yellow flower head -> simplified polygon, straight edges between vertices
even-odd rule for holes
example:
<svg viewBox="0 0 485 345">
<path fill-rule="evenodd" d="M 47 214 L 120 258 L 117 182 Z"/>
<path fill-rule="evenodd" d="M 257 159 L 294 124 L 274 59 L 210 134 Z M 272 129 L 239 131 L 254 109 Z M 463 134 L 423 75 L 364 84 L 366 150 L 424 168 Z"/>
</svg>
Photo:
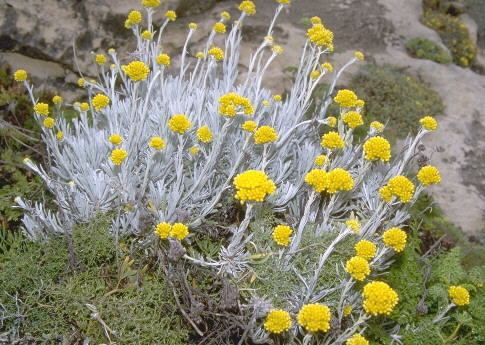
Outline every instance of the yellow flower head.
<svg viewBox="0 0 485 345">
<path fill-rule="evenodd" d="M 256 12 L 256 7 L 253 1 L 242 1 L 239 6 L 238 9 L 248 15 L 254 15 Z"/>
<path fill-rule="evenodd" d="M 406 245 L 407 239 L 407 235 L 404 231 L 399 228 L 395 227 L 389 229 L 384 232 L 382 238 L 385 245 L 392 248 L 397 252 L 402 252 L 404 249 Z"/>
<path fill-rule="evenodd" d="M 197 146 L 193 146 L 189 148 L 189 152 L 192 156 L 196 156 L 200 151 L 200 148 Z"/>
<path fill-rule="evenodd" d="M 125 72 L 131 80 L 136 82 L 144 80 L 147 78 L 149 73 L 150 73 L 150 69 L 144 62 L 140 61 L 132 61 L 127 65 L 123 65 L 122 68 L 123 72 Z"/>
<path fill-rule="evenodd" d="M 132 25 L 135 25 L 141 23 L 142 19 L 143 19 L 141 11 L 133 10 L 129 12 L 127 19 L 129 20 Z"/>
<path fill-rule="evenodd" d="M 313 25 L 322 24 L 322 21 L 320 17 L 316 16 L 315 16 L 311 18 L 310 17 L 310 21 Z"/>
<path fill-rule="evenodd" d="M 104 54 L 98 54 L 95 56 L 95 60 L 98 65 L 103 65 L 107 62 L 107 58 L 106 57 Z"/>
<path fill-rule="evenodd" d="M 81 111 L 86 112 L 89 110 L 89 103 L 85 102 L 81 102 L 79 106 Z"/>
<path fill-rule="evenodd" d="M 439 171 L 436 167 L 429 165 L 422 167 L 419 171 L 417 175 L 418 180 L 425 186 L 427 186 L 433 184 L 437 184 L 441 182 L 441 176 Z"/>
<path fill-rule="evenodd" d="M 337 126 L 337 122 L 338 122 L 337 118 L 333 116 L 330 116 L 326 118 L 326 123 L 329 127 L 334 128 Z"/>
<path fill-rule="evenodd" d="M 142 5 L 145 7 L 150 8 L 150 7 L 152 8 L 160 6 L 160 0 L 142 0 Z"/>
<path fill-rule="evenodd" d="M 350 191 L 354 186 L 354 181 L 350 173 L 345 170 L 340 168 L 336 168 L 328 172 L 326 176 L 327 182 L 327 192 L 331 194 L 341 191 Z"/>
<path fill-rule="evenodd" d="M 391 157 L 391 147 L 389 142 L 385 138 L 378 136 L 367 139 L 368 140 L 364 143 L 363 147 L 365 159 L 371 161 L 380 160 L 384 162 L 388 162 Z"/>
<path fill-rule="evenodd" d="M 413 198 L 415 188 L 413 183 L 405 176 L 400 175 L 394 177 L 389 180 L 386 186 L 382 187 L 379 191 L 381 198 L 387 202 L 390 202 L 393 195 L 399 198 L 400 202 L 405 203 L 409 202 Z"/>
<path fill-rule="evenodd" d="M 314 164 L 317 166 L 322 166 L 326 163 L 328 159 L 326 155 L 317 155 L 314 160 Z"/>
<path fill-rule="evenodd" d="M 359 98 L 356 102 L 356 105 L 354 105 L 358 108 L 360 108 L 364 107 L 365 103 L 365 101 L 360 99 Z"/>
<path fill-rule="evenodd" d="M 179 134 L 183 134 L 191 128 L 192 124 L 188 118 L 183 114 L 178 114 L 174 115 L 169 119 L 168 124 L 169 128 L 174 132 Z"/>
<path fill-rule="evenodd" d="M 63 98 L 61 96 L 57 95 L 55 95 L 54 97 L 53 95 L 52 102 L 56 105 L 58 105 L 62 103 L 63 102 Z"/>
<path fill-rule="evenodd" d="M 14 72 L 14 80 L 18 82 L 22 82 L 26 80 L 28 76 L 28 74 L 25 70 L 21 69 L 19 69 Z"/>
<path fill-rule="evenodd" d="M 321 72 L 318 70 L 313 70 L 310 74 L 310 78 L 314 80 L 318 78 L 319 76 L 320 78 Z"/>
<path fill-rule="evenodd" d="M 336 149 L 340 149 L 345 147 L 345 143 L 339 133 L 334 131 L 332 131 L 327 133 L 322 136 L 321 145 L 321 146 L 330 150 Z"/>
<path fill-rule="evenodd" d="M 188 24 L 188 28 L 191 30 L 197 30 L 198 26 L 196 23 L 192 22 Z"/>
<path fill-rule="evenodd" d="M 219 34 L 223 34 L 226 33 L 226 26 L 225 24 L 221 22 L 218 22 L 213 25 L 213 31 Z"/>
<path fill-rule="evenodd" d="M 370 128 L 372 129 L 379 133 L 382 133 L 384 129 L 384 124 L 378 121 L 373 121 L 372 123 L 371 121 Z"/>
<path fill-rule="evenodd" d="M 220 61 L 224 59 L 224 52 L 221 48 L 217 47 L 211 47 L 213 48 L 209 49 L 208 54 L 213 57 L 216 61 Z"/>
<path fill-rule="evenodd" d="M 123 142 L 123 138 L 120 134 L 114 133 L 115 134 L 111 134 L 108 139 L 111 144 L 115 145 L 119 145 Z"/>
<path fill-rule="evenodd" d="M 162 222 L 156 225 L 154 233 L 161 239 L 166 239 L 169 237 L 172 226 L 168 223 L 164 222 Z"/>
<path fill-rule="evenodd" d="M 257 123 L 253 121 L 249 120 L 250 121 L 245 121 L 241 126 L 242 129 L 248 132 L 254 132 L 257 128 Z"/>
<path fill-rule="evenodd" d="M 362 115 L 358 112 L 354 111 L 350 111 L 348 112 L 347 112 L 342 115 L 342 119 L 343 121 L 348 127 L 353 129 L 364 124 L 362 117 Z"/>
<path fill-rule="evenodd" d="M 93 97 L 92 102 L 92 103 L 96 111 L 99 111 L 105 108 L 109 105 L 110 101 L 109 97 L 104 94 L 97 94 Z"/>
<path fill-rule="evenodd" d="M 325 46 L 331 50 L 333 50 L 333 32 L 325 28 L 323 24 L 313 24 L 313 26 L 307 30 L 307 36 L 310 41 L 316 45 L 321 47 Z"/>
<path fill-rule="evenodd" d="M 149 143 L 149 147 L 150 147 L 156 150 L 162 150 L 166 147 L 166 143 L 165 142 L 161 137 L 157 136 L 154 136 L 150 138 Z"/>
<path fill-rule="evenodd" d="M 159 54 L 156 59 L 157 64 L 165 66 L 169 66 L 171 63 L 171 59 L 169 55 L 167 54 L 161 53 L 163 54 Z"/>
<path fill-rule="evenodd" d="M 64 138 L 64 134 L 63 132 L 59 130 L 56 134 L 56 138 L 58 141 L 62 141 Z"/>
<path fill-rule="evenodd" d="M 345 345 L 369 345 L 369 341 L 366 338 L 359 334 L 354 334 L 353 336 L 346 341 Z"/>
<path fill-rule="evenodd" d="M 363 307 L 366 313 L 374 316 L 379 315 L 389 315 L 397 304 L 399 300 L 397 293 L 387 284 L 383 282 L 378 281 L 374 281 L 366 284 L 363 289 Z"/>
<path fill-rule="evenodd" d="M 362 281 L 370 274 L 370 266 L 367 260 L 359 256 L 354 256 L 346 262 L 345 270 L 352 276 L 355 280 Z"/>
<path fill-rule="evenodd" d="M 44 116 L 48 116 L 49 114 L 49 105 L 45 103 L 36 103 L 34 107 L 34 111 L 38 114 Z"/>
<path fill-rule="evenodd" d="M 272 48 L 273 53 L 277 55 L 279 55 L 283 53 L 284 52 L 284 48 L 282 46 L 278 45 L 274 45 Z"/>
<path fill-rule="evenodd" d="M 131 22 L 129 19 L 126 19 L 124 23 L 124 27 L 127 29 L 131 29 L 133 24 Z"/>
<path fill-rule="evenodd" d="M 278 139 L 278 134 L 274 128 L 270 126 L 262 126 L 258 128 L 254 134 L 254 138 L 255 144 L 265 144 L 269 143 L 274 142 Z"/>
<path fill-rule="evenodd" d="M 197 52 L 195 56 L 196 56 L 197 59 L 204 59 L 205 57 L 205 56 L 204 52 L 198 51 L 200 52 Z"/>
<path fill-rule="evenodd" d="M 111 153 L 110 159 L 114 165 L 121 165 L 123 162 L 128 156 L 128 154 L 126 150 L 122 149 L 113 149 Z"/>
<path fill-rule="evenodd" d="M 291 0 L 276 0 L 276 2 L 278 2 L 280 4 L 285 5 L 289 5 L 291 4 Z"/>
<path fill-rule="evenodd" d="M 227 94 L 223 95 L 219 98 L 219 115 L 227 117 L 233 117 L 237 114 L 241 112 L 247 115 L 254 115 L 254 108 L 249 99 L 242 96 L 236 93 L 232 92 Z"/>
<path fill-rule="evenodd" d="M 350 219 L 345 222 L 346 226 L 350 229 L 352 230 L 352 232 L 357 234 L 359 233 L 361 228 L 361 224 L 360 224 L 359 220 L 354 218 L 355 219 Z"/>
<path fill-rule="evenodd" d="M 81 87 L 85 87 L 85 84 L 86 82 L 84 78 L 79 78 L 77 82 L 78 86 Z"/>
<path fill-rule="evenodd" d="M 293 232 L 293 231 L 290 226 L 284 225 L 277 225 L 273 230 L 272 236 L 274 241 L 279 245 L 282 246 L 288 246 L 290 242 L 290 238 Z"/>
<path fill-rule="evenodd" d="M 325 170 L 319 169 L 314 169 L 309 172 L 306 175 L 304 181 L 309 185 L 317 192 L 320 193 L 325 191 L 327 187 L 328 183 L 327 178 L 327 173 Z"/>
<path fill-rule="evenodd" d="M 375 255 L 377 250 L 377 248 L 375 244 L 367 240 L 360 240 L 355 246 L 354 248 L 357 256 L 361 257 L 367 260 L 368 260 L 372 259 Z"/>
<path fill-rule="evenodd" d="M 429 131 L 434 131 L 437 129 L 438 125 L 438 123 L 434 117 L 428 116 L 422 117 L 419 121 L 423 128 Z"/>
<path fill-rule="evenodd" d="M 213 140 L 213 136 L 212 132 L 208 126 L 206 125 L 201 127 L 197 130 L 196 135 L 198 140 L 204 143 L 209 143 Z"/>
<path fill-rule="evenodd" d="M 291 318 L 288 312 L 284 310 L 277 309 L 273 309 L 267 315 L 264 323 L 264 327 L 267 332 L 275 334 L 279 334 L 289 330 L 292 324 Z"/>
<path fill-rule="evenodd" d="M 273 98 L 274 101 L 277 102 L 281 102 L 282 100 L 282 96 L 280 95 L 274 95 Z"/>
<path fill-rule="evenodd" d="M 169 233 L 170 236 L 179 240 L 184 240 L 182 239 L 186 238 L 189 233 L 189 229 L 188 228 L 185 224 L 180 223 L 176 223 L 171 226 L 170 235 Z"/>
<path fill-rule="evenodd" d="M 343 316 L 346 317 L 350 315 L 351 315 L 351 314 L 353 310 L 352 306 L 350 305 L 346 305 L 343 309 Z"/>
<path fill-rule="evenodd" d="M 327 63 L 323 63 L 321 66 L 322 68 L 328 70 L 326 71 L 332 72 L 333 70 L 333 65 L 332 67 L 331 63 L 325 62 Z"/>
<path fill-rule="evenodd" d="M 177 18 L 176 12 L 172 10 L 169 10 L 165 12 L 165 16 L 168 20 L 173 21 L 175 21 Z"/>
<path fill-rule="evenodd" d="M 340 105 L 342 107 L 348 108 L 349 107 L 353 107 L 357 105 L 358 98 L 356 94 L 352 91 L 347 89 L 343 89 L 338 91 L 336 96 L 334 97 L 334 101 Z"/>
<path fill-rule="evenodd" d="M 153 39 L 153 34 L 154 36 L 153 32 L 152 32 L 148 30 L 144 30 L 141 35 L 141 37 L 145 40 L 149 41 Z"/>
<path fill-rule="evenodd" d="M 356 51 L 355 53 L 354 51 L 354 57 L 358 60 L 363 61 L 365 58 L 364 54 L 360 51 Z"/>
<path fill-rule="evenodd" d="M 226 21 L 231 19 L 231 16 L 229 12 L 225 11 L 223 11 L 222 13 L 221 11 L 221 15 L 220 13 L 222 19 L 226 20 Z"/>
<path fill-rule="evenodd" d="M 55 119 L 51 117 L 46 117 L 43 121 L 43 126 L 50 129 L 51 127 L 52 129 L 55 125 Z"/>
<path fill-rule="evenodd" d="M 236 189 L 236 194 L 235 198 L 239 200 L 243 203 L 247 201 L 263 202 L 267 195 L 273 194 L 277 188 L 274 183 L 263 171 L 255 170 L 249 170 L 244 172 L 237 175 L 234 179 L 233 183 Z"/>
<path fill-rule="evenodd" d="M 461 286 L 450 286 L 448 290 L 448 292 L 449 296 L 454 304 L 458 306 L 464 306 L 469 304 L 470 302 L 470 297 L 469 293 L 467 289 Z"/>
<path fill-rule="evenodd" d="M 297 320 L 300 325 L 310 332 L 326 332 L 330 329 L 330 325 L 331 315 L 329 307 L 325 305 L 321 304 L 305 304 L 300 310 L 297 316 Z"/>
</svg>

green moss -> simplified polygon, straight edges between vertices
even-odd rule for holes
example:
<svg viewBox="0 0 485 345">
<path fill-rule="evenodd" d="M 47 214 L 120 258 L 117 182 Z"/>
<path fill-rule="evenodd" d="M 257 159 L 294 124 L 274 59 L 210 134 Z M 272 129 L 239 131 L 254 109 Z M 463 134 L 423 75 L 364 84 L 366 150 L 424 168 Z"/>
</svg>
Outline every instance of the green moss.
<svg viewBox="0 0 485 345">
<path fill-rule="evenodd" d="M 424 38 L 411 38 L 406 44 L 406 49 L 410 55 L 417 58 L 430 60 L 439 63 L 443 64 L 447 64 L 452 61 L 451 56 L 443 49 L 438 45 L 432 41 Z"/>
<path fill-rule="evenodd" d="M 424 115 L 439 115 L 445 110 L 441 99 L 439 95 L 425 84 L 416 78 L 405 73 L 404 71 L 388 65 L 380 66 L 370 64 L 363 67 L 353 79 L 351 84 L 359 97 L 366 101 L 365 109 L 367 122 L 377 120 L 388 124 L 386 131 L 388 137 L 395 138 L 402 138 L 411 132 L 416 132 L 419 125 L 419 119 Z"/>
</svg>

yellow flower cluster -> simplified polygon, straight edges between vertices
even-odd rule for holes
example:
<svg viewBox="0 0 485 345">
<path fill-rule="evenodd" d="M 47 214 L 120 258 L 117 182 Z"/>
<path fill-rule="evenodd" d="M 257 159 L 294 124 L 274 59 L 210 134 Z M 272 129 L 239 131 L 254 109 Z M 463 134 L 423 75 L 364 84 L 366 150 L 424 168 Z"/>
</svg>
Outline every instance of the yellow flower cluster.
<svg viewBox="0 0 485 345">
<path fill-rule="evenodd" d="M 53 95 L 52 102 L 56 105 L 58 105 L 62 103 L 63 102 L 63 98 L 61 96 L 57 95 L 55 95 L 54 97 Z"/>
<path fill-rule="evenodd" d="M 323 192 L 326 190 L 327 182 L 327 173 L 325 170 L 319 169 L 314 169 L 312 170 L 306 174 L 305 178 L 305 182 L 313 188 L 316 192 Z"/>
<path fill-rule="evenodd" d="M 142 0 L 142 4 L 143 6 L 148 8 L 150 7 L 152 8 L 160 6 L 160 0 Z"/>
<path fill-rule="evenodd" d="M 469 293 L 467 289 L 461 286 L 450 286 L 448 290 L 448 292 L 449 296 L 454 304 L 458 306 L 464 306 L 469 304 L 470 302 L 470 297 Z"/>
<path fill-rule="evenodd" d="M 436 167 L 429 165 L 422 167 L 419 171 L 417 175 L 418 180 L 425 186 L 427 186 L 433 184 L 437 184 L 441 182 L 441 176 L 439 171 Z"/>
<path fill-rule="evenodd" d="M 273 98 L 274 101 L 277 102 L 281 102 L 282 100 L 282 96 L 280 95 L 274 95 Z"/>
<path fill-rule="evenodd" d="M 264 327 L 266 331 L 274 334 L 279 334 L 284 332 L 290 329 L 292 323 L 290 315 L 287 311 L 279 309 L 273 309 L 267 315 L 264 323 Z"/>
<path fill-rule="evenodd" d="M 238 9 L 248 15 L 254 15 L 256 12 L 256 7 L 253 1 L 242 1 L 239 6 Z"/>
<path fill-rule="evenodd" d="M 209 127 L 207 125 L 203 125 L 205 126 L 200 127 L 196 132 L 197 139 L 200 141 L 204 143 L 210 143 L 213 139 L 213 134 Z"/>
<path fill-rule="evenodd" d="M 323 63 L 321 66 L 322 68 L 327 70 L 327 71 L 331 72 L 333 71 L 333 67 L 331 63 L 327 62 Z"/>
<path fill-rule="evenodd" d="M 435 118 L 434 118 L 430 116 L 426 116 L 422 118 L 419 121 L 423 128 L 429 131 L 433 131 L 437 129 L 438 125 L 438 123 Z"/>
<path fill-rule="evenodd" d="M 157 56 L 156 61 L 157 64 L 165 66 L 169 66 L 171 62 L 171 59 L 169 55 L 167 54 L 162 53 Z"/>
<path fill-rule="evenodd" d="M 213 57 L 216 61 L 220 61 L 224 59 L 224 52 L 221 48 L 217 47 L 211 47 L 213 48 L 209 49 L 208 54 Z"/>
<path fill-rule="evenodd" d="M 369 283 L 364 286 L 362 295 L 363 297 L 363 307 L 366 313 L 374 316 L 379 315 L 389 315 L 397 304 L 399 300 L 397 293 L 387 284 L 383 282 L 378 281 L 374 281 Z"/>
<path fill-rule="evenodd" d="M 173 21 L 175 21 L 177 18 L 176 12 L 172 10 L 168 10 L 167 12 L 166 10 L 165 16 L 168 20 Z"/>
<path fill-rule="evenodd" d="M 110 101 L 109 97 L 104 94 L 97 94 L 93 97 L 92 102 L 92 103 L 96 111 L 99 111 L 105 108 L 109 105 Z"/>
<path fill-rule="evenodd" d="M 357 105 L 359 104 L 359 100 L 357 96 L 353 91 L 347 89 L 343 89 L 338 91 L 336 96 L 334 97 L 334 101 L 340 105 L 340 106 L 345 108 L 358 106 Z"/>
<path fill-rule="evenodd" d="M 347 124 L 348 127 L 353 129 L 364 124 L 363 119 L 361 114 L 355 111 L 350 111 L 348 112 L 347 112 L 342 115 L 342 119 L 345 124 Z"/>
<path fill-rule="evenodd" d="M 63 132 L 59 130 L 56 134 L 56 138 L 58 141 L 62 141 L 64 138 L 64 134 Z"/>
<path fill-rule="evenodd" d="M 247 201 L 261 202 L 265 199 L 267 195 L 274 193 L 276 189 L 274 182 L 262 171 L 256 170 L 249 170 L 244 172 L 237 175 L 234 179 L 233 183 L 236 189 L 236 194 L 235 198 L 239 200 L 242 204 Z"/>
<path fill-rule="evenodd" d="M 368 262 L 365 258 L 358 256 L 354 256 L 346 262 L 345 270 L 352 276 L 355 280 L 362 281 L 370 274 L 370 266 Z"/>
<path fill-rule="evenodd" d="M 48 116 L 49 114 L 49 106 L 48 104 L 39 102 L 40 103 L 36 103 L 34 107 L 34 111 L 38 114 L 44 116 Z"/>
<path fill-rule="evenodd" d="M 413 183 L 405 176 L 400 175 L 394 177 L 389 180 L 387 184 L 379 190 L 380 197 L 387 202 L 390 202 L 393 196 L 399 197 L 400 202 L 405 203 L 409 202 L 413 198 L 415 188 Z"/>
<path fill-rule="evenodd" d="M 200 151 L 200 148 L 197 146 L 193 146 L 189 148 L 189 152 L 192 156 L 196 156 Z"/>
<path fill-rule="evenodd" d="M 114 165 L 121 165 L 128 155 L 127 151 L 123 149 L 113 149 L 111 153 L 110 159 Z"/>
<path fill-rule="evenodd" d="M 122 143 L 123 139 L 123 138 L 120 134 L 114 133 L 116 134 L 111 134 L 108 139 L 111 144 L 116 145 L 120 145 Z"/>
<path fill-rule="evenodd" d="M 355 53 L 354 51 L 354 56 L 357 60 L 362 61 L 366 58 L 365 57 L 364 54 L 360 51 L 356 51 Z"/>
<path fill-rule="evenodd" d="M 141 35 L 141 37 L 145 40 L 149 41 L 153 39 L 154 33 L 148 30 L 144 30 Z"/>
<path fill-rule="evenodd" d="M 19 69 L 14 72 L 14 80 L 18 82 L 22 82 L 26 80 L 28 76 L 27 72 L 26 71 L 22 69 Z"/>
<path fill-rule="evenodd" d="M 86 102 L 82 102 L 79 106 L 80 110 L 84 112 L 87 112 L 89 109 L 89 104 Z"/>
<path fill-rule="evenodd" d="M 131 25 L 135 25 L 141 23 L 142 19 L 143 19 L 142 14 L 141 12 L 136 10 L 131 10 L 133 11 L 129 12 L 127 19 Z"/>
<path fill-rule="evenodd" d="M 221 17 L 221 18 L 227 21 L 231 19 L 231 16 L 229 12 L 225 11 L 224 11 L 220 13 Z"/>
<path fill-rule="evenodd" d="M 300 310 L 297 316 L 298 323 L 308 331 L 313 332 L 326 332 L 330 329 L 330 325 L 331 315 L 329 307 L 325 305 L 321 304 L 305 304 Z"/>
<path fill-rule="evenodd" d="M 407 239 L 407 235 L 404 231 L 399 228 L 395 227 L 389 229 L 384 232 L 382 238 L 385 245 L 392 248 L 397 252 L 402 252 L 404 249 L 406 245 Z"/>
<path fill-rule="evenodd" d="M 350 305 L 346 305 L 343 309 L 343 316 L 346 317 L 350 315 L 351 315 L 352 311 L 353 311 L 353 307 Z"/>
<path fill-rule="evenodd" d="M 162 239 L 166 239 L 170 237 L 175 238 L 181 240 L 185 239 L 189 233 L 189 229 L 185 224 L 181 223 L 169 224 L 171 223 L 161 222 L 155 228 L 154 233 Z"/>
<path fill-rule="evenodd" d="M 340 191 L 350 191 L 354 186 L 354 181 L 350 173 L 345 170 L 340 168 L 336 168 L 328 172 L 326 176 L 327 182 L 326 189 L 328 193 L 333 194 Z"/>
<path fill-rule="evenodd" d="M 43 126 L 50 129 L 51 127 L 52 129 L 55 125 L 55 119 L 51 117 L 46 117 L 43 121 Z"/>
<path fill-rule="evenodd" d="M 188 24 L 188 28 L 191 30 L 197 30 L 198 26 L 196 23 L 192 22 Z"/>
<path fill-rule="evenodd" d="M 95 60 L 98 65 L 103 65 L 105 64 L 107 60 L 105 55 L 103 54 L 98 54 L 95 56 Z"/>
<path fill-rule="evenodd" d="M 362 259 L 370 260 L 375 256 L 377 249 L 376 245 L 373 243 L 367 240 L 360 240 L 354 247 L 357 256 L 364 258 Z"/>
<path fill-rule="evenodd" d="M 289 5 L 291 4 L 291 0 L 275 0 L 280 4 L 285 5 Z"/>
<path fill-rule="evenodd" d="M 81 87 L 85 87 L 86 80 L 83 78 L 79 78 L 77 82 L 78 86 Z"/>
<path fill-rule="evenodd" d="M 371 161 L 380 160 L 384 162 L 388 162 L 391 157 L 391 147 L 389 142 L 384 138 L 380 136 L 376 136 L 368 139 L 364 144 L 363 147 L 365 159 Z"/>
<path fill-rule="evenodd" d="M 354 334 L 352 337 L 347 340 L 345 344 L 348 345 L 369 345 L 369 341 L 366 338 L 359 334 Z"/>
<path fill-rule="evenodd" d="M 254 132 L 257 128 L 257 123 L 249 120 L 250 121 L 245 121 L 241 126 L 242 129 L 248 132 Z"/>
<path fill-rule="evenodd" d="M 318 78 L 319 76 L 320 78 L 321 72 L 318 70 L 313 70 L 310 74 L 310 78 L 314 80 Z"/>
<path fill-rule="evenodd" d="M 273 142 L 277 140 L 278 138 L 278 134 L 276 130 L 273 127 L 269 126 L 262 126 L 258 128 L 254 134 L 254 138 L 255 144 L 265 144 Z"/>
<path fill-rule="evenodd" d="M 222 34 L 226 33 L 226 26 L 225 24 L 221 22 L 218 22 L 213 25 L 213 31 L 217 33 Z"/>
<path fill-rule="evenodd" d="M 337 122 L 338 122 L 336 117 L 332 116 L 330 116 L 326 118 L 326 123 L 329 127 L 334 128 L 337 126 Z"/>
<path fill-rule="evenodd" d="M 234 117 L 240 110 L 246 115 L 250 115 L 254 114 L 254 108 L 249 99 L 242 96 L 236 93 L 232 92 L 227 94 L 223 95 L 219 98 L 219 115 L 227 117 Z"/>
<path fill-rule="evenodd" d="M 150 69 L 144 62 L 140 61 L 133 61 L 128 64 L 129 65 L 124 65 L 122 66 L 122 70 L 126 73 L 131 80 L 136 82 L 139 81 L 145 80 L 150 72 Z"/>
<path fill-rule="evenodd" d="M 166 147 L 166 143 L 165 142 L 161 137 L 157 136 L 154 136 L 150 138 L 149 143 L 149 147 L 150 147 L 156 150 L 162 150 Z"/>
<path fill-rule="evenodd" d="M 340 136 L 338 132 L 332 131 L 323 135 L 322 138 L 321 142 L 321 146 L 330 150 L 336 149 L 340 149 L 345 147 L 345 143 L 341 136 Z"/>
<path fill-rule="evenodd" d="M 292 228 L 286 225 L 277 225 L 273 230 L 272 236 L 274 241 L 279 245 L 282 246 L 288 246 L 290 242 L 290 238 L 293 232 Z"/>
<path fill-rule="evenodd" d="M 322 166 L 326 163 L 328 159 L 326 155 L 317 155 L 314 160 L 314 164 L 317 166 Z"/>
<path fill-rule="evenodd" d="M 183 134 L 188 130 L 191 128 L 192 124 L 188 118 L 183 114 L 177 114 L 175 115 L 174 115 L 169 119 L 168 124 L 169 128 L 174 132 L 179 134 Z"/>
<path fill-rule="evenodd" d="M 379 133 L 383 132 L 384 128 L 384 124 L 378 121 L 373 121 L 372 123 L 371 121 L 370 128 L 372 129 Z"/>
<path fill-rule="evenodd" d="M 311 42 L 318 46 L 323 47 L 323 46 L 329 48 L 332 52 L 333 48 L 333 39 L 334 35 L 333 32 L 324 27 L 324 25 L 320 23 L 316 24 L 313 24 L 313 26 L 307 30 L 307 36 L 310 41 Z"/>
<path fill-rule="evenodd" d="M 352 232 L 356 233 L 357 235 L 360 231 L 361 227 L 361 225 L 358 219 L 350 219 L 345 222 L 345 223 L 348 228 L 352 230 Z"/>
</svg>

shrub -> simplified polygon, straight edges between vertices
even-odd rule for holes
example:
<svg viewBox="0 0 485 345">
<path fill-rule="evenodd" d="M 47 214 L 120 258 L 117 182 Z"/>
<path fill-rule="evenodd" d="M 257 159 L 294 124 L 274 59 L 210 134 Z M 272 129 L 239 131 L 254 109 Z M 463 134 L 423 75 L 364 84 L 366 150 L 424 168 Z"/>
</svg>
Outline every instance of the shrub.
<svg viewBox="0 0 485 345">
<path fill-rule="evenodd" d="M 452 60 L 449 54 L 438 45 L 432 41 L 424 38 L 414 38 L 409 40 L 406 44 L 406 48 L 408 52 L 411 56 L 423 59 L 434 61 L 438 63 L 447 64 L 451 62 Z"/>
<path fill-rule="evenodd" d="M 436 120 L 430 115 L 406 124 L 416 126 L 415 135 L 408 138 L 402 152 L 392 154 L 385 125 L 377 123 L 364 124 L 362 95 L 349 89 L 335 90 L 337 78 L 349 66 L 365 58 L 361 51 L 335 72 L 323 57 L 333 51 L 333 34 L 318 17 L 312 18 L 292 89 L 283 97 L 261 87 L 268 66 L 283 52 L 272 35 L 274 22 L 290 1 L 280 0 L 266 37 L 251 58 L 244 78 L 238 72 L 242 24 L 257 11 L 252 1 L 241 1 L 237 21 L 217 42 L 213 38 L 225 30 L 212 31 L 203 51 L 189 57 L 186 50 L 198 25 L 190 22 L 179 68 L 174 69 L 164 54 L 160 36 L 176 15 L 168 11 L 158 34 L 153 36 L 152 18 L 158 0 L 145 0 L 148 29 L 140 27 L 141 13 L 131 13 L 125 24 L 137 38 L 137 51 L 126 60 L 110 48 L 108 53 L 112 63 L 109 69 L 105 66 L 106 56 L 97 56 L 100 80 L 80 80 L 79 85 L 87 91 L 90 103 L 73 107 L 80 114 L 70 122 L 63 119 L 64 106 L 40 104 L 24 72 L 17 72 L 17 79 L 28 89 L 35 110 L 34 119 L 42 125 L 43 140 L 52 164 L 46 168 L 28 158 L 24 163 L 41 177 L 55 198 L 58 209 L 16 198 L 18 205 L 24 210 L 23 233 L 36 242 L 62 233 L 69 241 L 70 269 L 83 269 L 79 274 L 66 276 L 59 281 L 68 293 L 68 303 L 60 303 L 63 317 L 85 334 L 98 336 L 100 320 L 85 320 L 81 306 L 89 299 L 95 307 L 137 300 L 130 292 L 149 287 L 154 277 L 158 293 L 166 292 L 165 281 L 172 288 L 179 308 L 198 343 L 321 344 L 342 343 L 362 332 L 373 342 L 400 338 L 400 325 L 413 317 L 409 311 L 419 294 L 402 292 L 404 317 L 393 315 L 399 303 L 397 270 L 387 282 L 385 278 L 396 260 L 398 269 L 419 280 L 413 252 L 405 252 L 405 247 L 418 247 L 406 233 L 411 207 L 430 183 L 440 182 L 438 170 L 431 167 L 432 179 L 414 171 L 415 152 L 424 137 L 439 128 Z M 132 314 L 111 322 L 128 325 L 142 335 L 153 336 L 153 315 L 171 315 L 172 308 L 160 311 L 160 305 L 151 303 L 143 313 L 136 308 Z M 435 309 L 437 327 L 447 327 L 445 313 L 457 310 L 446 296 L 440 300 L 448 309 Z M 330 75 L 329 86 L 323 98 L 312 107 L 312 99 L 319 84 Z M 80 229 L 75 224 L 92 222 L 102 214 L 112 215 L 106 225 Z M 44 311 L 41 319 L 61 330 L 67 325 Z M 112 267 L 125 248 L 129 248 L 130 257 Z M 56 300 L 57 290 L 53 288 L 42 305 Z M 410 91 L 422 91 L 409 76 Z M 227 23 L 230 14 L 222 13 L 219 24 Z M 356 139 L 354 129 L 361 127 L 365 133 Z M 334 103 L 335 117 L 326 116 L 329 108 Z M 118 246 L 104 245 L 109 239 L 111 234 Z M 169 318 L 167 324 L 178 328 L 177 319 Z M 85 277 L 92 272 L 101 272 L 92 280 Z M 113 314 L 102 310 L 100 316 Z M 128 309 L 120 308 L 115 315 Z"/>
<path fill-rule="evenodd" d="M 403 72 L 403 70 L 388 65 L 380 66 L 369 64 L 364 66 L 352 80 L 352 84 L 357 93 L 366 101 L 366 115 L 370 121 L 377 120 L 388 124 L 388 129 L 391 137 L 404 138 L 409 132 L 415 133 L 418 127 L 417 124 L 419 118 L 425 114 L 440 114 L 445 110 L 441 99 L 439 95 L 425 84 L 414 77 Z"/>
</svg>

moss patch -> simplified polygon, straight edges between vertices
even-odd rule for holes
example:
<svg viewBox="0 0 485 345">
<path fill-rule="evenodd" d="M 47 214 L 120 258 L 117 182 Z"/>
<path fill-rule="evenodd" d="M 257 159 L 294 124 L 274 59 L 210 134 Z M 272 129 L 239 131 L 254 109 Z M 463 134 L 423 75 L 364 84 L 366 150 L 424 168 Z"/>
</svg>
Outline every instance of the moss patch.
<svg viewBox="0 0 485 345">
<path fill-rule="evenodd" d="M 447 64 L 452 61 L 451 56 L 443 49 L 437 44 L 430 40 L 423 38 L 418 37 L 409 40 L 406 44 L 406 48 L 409 54 L 414 57 L 421 59 L 425 59 L 433 61 L 439 63 L 443 64 Z"/>
</svg>

